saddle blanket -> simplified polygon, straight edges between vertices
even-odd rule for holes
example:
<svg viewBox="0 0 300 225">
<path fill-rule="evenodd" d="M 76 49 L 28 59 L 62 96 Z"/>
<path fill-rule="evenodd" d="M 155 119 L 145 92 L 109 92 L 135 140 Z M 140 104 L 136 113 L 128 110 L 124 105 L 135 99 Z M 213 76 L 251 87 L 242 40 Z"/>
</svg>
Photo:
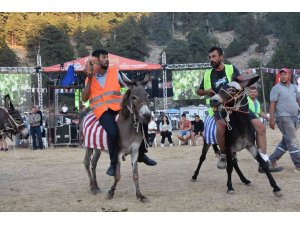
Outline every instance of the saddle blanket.
<svg viewBox="0 0 300 225">
<path fill-rule="evenodd" d="M 216 131 L 216 125 L 214 117 L 210 116 L 206 116 L 204 123 L 204 140 L 205 140 L 207 144 L 217 144 Z"/>
<path fill-rule="evenodd" d="M 92 112 L 91 112 L 84 118 L 83 125 L 83 131 L 84 143 L 85 147 L 90 148 L 105 150 L 108 150 L 107 138 L 107 134 L 103 127 L 100 124 L 98 120 Z M 116 119 L 117 121 L 118 116 L 117 114 Z"/>
</svg>

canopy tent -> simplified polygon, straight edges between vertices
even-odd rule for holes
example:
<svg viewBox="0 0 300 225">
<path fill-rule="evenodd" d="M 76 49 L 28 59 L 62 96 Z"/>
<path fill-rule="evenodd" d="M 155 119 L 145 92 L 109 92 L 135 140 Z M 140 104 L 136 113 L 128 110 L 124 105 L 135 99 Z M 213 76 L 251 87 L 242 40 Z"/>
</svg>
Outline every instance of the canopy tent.
<svg viewBox="0 0 300 225">
<path fill-rule="evenodd" d="M 162 65 L 158 64 L 152 64 L 135 60 L 130 59 L 123 57 L 111 54 L 108 54 L 110 65 L 110 66 L 115 67 L 122 71 L 131 71 L 152 70 L 160 70 Z M 90 56 L 87 56 L 82 58 L 67 62 L 64 63 L 63 66 L 61 64 L 57 64 L 52 66 L 42 68 L 42 72 L 46 73 L 51 72 L 63 72 L 67 70 L 70 65 L 73 65 L 76 72 L 80 72 L 84 70 L 84 67 L 87 60 Z"/>
</svg>

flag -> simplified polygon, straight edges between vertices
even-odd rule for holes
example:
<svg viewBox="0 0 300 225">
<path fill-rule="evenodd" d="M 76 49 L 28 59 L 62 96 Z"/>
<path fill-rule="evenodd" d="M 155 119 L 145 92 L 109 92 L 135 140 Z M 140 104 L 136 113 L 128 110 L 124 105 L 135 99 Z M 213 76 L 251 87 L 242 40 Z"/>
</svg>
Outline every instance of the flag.
<svg viewBox="0 0 300 225">
<path fill-rule="evenodd" d="M 75 81 L 76 81 L 75 71 L 74 70 L 74 66 L 72 65 L 70 65 L 63 80 L 61 80 L 60 85 L 62 85 L 66 86 L 70 85 Z"/>
</svg>

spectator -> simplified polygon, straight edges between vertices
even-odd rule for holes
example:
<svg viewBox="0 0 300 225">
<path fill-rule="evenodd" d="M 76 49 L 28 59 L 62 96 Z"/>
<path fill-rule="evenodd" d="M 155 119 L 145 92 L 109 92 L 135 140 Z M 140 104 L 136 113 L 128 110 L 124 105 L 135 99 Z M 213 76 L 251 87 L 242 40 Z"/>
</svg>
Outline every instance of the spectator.
<svg viewBox="0 0 300 225">
<path fill-rule="evenodd" d="M 275 129 L 275 121 L 283 136 L 281 140 L 274 151 L 269 158 L 270 162 L 273 167 L 277 167 L 277 162 L 286 152 L 288 150 L 291 158 L 295 166 L 295 172 L 300 172 L 300 149 L 296 134 L 298 122 L 297 120 L 298 112 L 298 108 L 300 105 L 300 95 L 295 85 L 291 84 L 291 71 L 285 68 L 280 70 L 280 82 L 271 89 L 270 98 L 270 114 L 269 125 L 271 129 Z"/>
<path fill-rule="evenodd" d="M 171 133 L 172 129 L 172 126 L 167 116 L 165 115 L 164 115 L 161 122 L 159 126 L 160 133 L 162 137 L 161 142 L 161 147 L 164 147 L 165 139 L 167 137 L 171 147 L 174 146 L 172 139 L 172 131 Z"/>
<path fill-rule="evenodd" d="M 181 119 L 179 123 L 180 130 L 178 135 L 178 139 L 182 141 L 184 146 L 188 144 L 188 141 L 191 137 L 191 131 L 192 127 L 191 122 L 187 119 L 186 118 L 186 114 L 183 113 L 181 116 Z"/>
<path fill-rule="evenodd" d="M 150 147 L 152 147 L 153 143 L 154 140 L 156 136 L 157 126 L 156 121 L 155 123 L 154 118 L 152 115 L 150 123 L 148 125 L 148 142 Z"/>
<path fill-rule="evenodd" d="M 43 117 L 42 113 L 40 109 L 40 106 L 37 106 L 36 109 L 37 109 L 36 113 L 40 115 L 40 127 L 42 133 L 43 131 Z"/>
<path fill-rule="evenodd" d="M 67 114 L 68 112 L 68 108 L 66 104 L 65 103 L 61 109 L 61 113 L 63 114 Z"/>
<path fill-rule="evenodd" d="M 199 115 L 195 115 L 195 120 L 191 122 L 192 124 L 192 130 L 191 135 L 192 145 L 195 146 L 196 146 L 196 139 L 197 135 L 199 137 L 200 135 L 203 136 L 204 126 L 204 124 L 202 120 L 200 119 Z"/>
<path fill-rule="evenodd" d="M 37 150 L 38 148 L 42 150 L 43 149 L 42 136 L 41 130 L 40 127 L 40 120 L 41 120 L 40 116 L 37 112 L 37 111 L 36 107 L 32 107 L 31 112 L 31 113 L 29 116 L 30 132 L 32 137 L 33 145 L 32 143 L 33 150 Z M 37 142 L 38 140 L 38 145 L 37 147 Z M 36 140 L 37 137 L 37 141 Z"/>
<path fill-rule="evenodd" d="M 79 124 L 87 114 L 87 109 L 85 105 L 83 105 L 82 104 L 81 109 L 79 112 Z"/>
</svg>

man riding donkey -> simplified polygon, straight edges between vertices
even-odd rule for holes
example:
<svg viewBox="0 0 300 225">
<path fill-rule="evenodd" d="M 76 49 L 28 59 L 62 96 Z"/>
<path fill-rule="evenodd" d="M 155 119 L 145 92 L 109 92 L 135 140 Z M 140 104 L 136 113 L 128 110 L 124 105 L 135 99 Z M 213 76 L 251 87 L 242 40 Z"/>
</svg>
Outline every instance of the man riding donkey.
<svg viewBox="0 0 300 225">
<path fill-rule="evenodd" d="M 210 98 L 216 94 L 224 85 L 232 81 L 242 82 L 242 78 L 240 73 L 238 69 L 234 66 L 229 64 L 223 64 L 224 57 L 223 50 L 219 47 L 212 47 L 208 52 L 208 56 L 212 69 L 210 69 L 205 72 L 203 80 L 198 90 L 197 89 L 197 94 L 201 96 L 208 96 L 207 103 L 208 106 L 210 102 Z M 210 116 L 214 116 L 216 123 L 217 130 L 216 135 L 217 140 L 221 154 L 217 166 L 220 169 L 226 169 L 226 161 L 225 136 L 226 124 L 222 118 L 225 116 L 220 115 L 219 112 L 214 112 L 212 108 L 209 108 L 208 112 Z M 249 113 L 249 118 L 256 132 L 256 140 L 258 148 L 264 153 L 266 153 L 266 130 L 264 126 L 257 117 L 253 113 L 249 112 L 249 109 L 247 100 L 246 98 L 241 104 L 240 111 L 245 113 Z"/>
<path fill-rule="evenodd" d="M 82 101 L 88 101 L 89 99 L 91 109 L 98 120 L 106 132 L 110 159 L 110 165 L 106 173 L 110 176 L 114 176 L 118 159 L 119 148 L 118 146 L 119 132 L 115 117 L 121 109 L 122 96 L 120 92 L 121 86 L 126 88 L 126 85 L 122 79 L 117 68 L 109 67 L 108 51 L 103 50 L 94 50 L 91 57 L 88 61 L 85 69 L 87 77 L 85 82 L 86 86 L 82 93 Z M 145 155 L 146 149 L 143 141 L 139 149 L 139 162 L 144 162 L 146 165 L 153 166 L 157 164 L 156 162 Z M 142 126 L 147 134 L 147 124 Z"/>
</svg>

